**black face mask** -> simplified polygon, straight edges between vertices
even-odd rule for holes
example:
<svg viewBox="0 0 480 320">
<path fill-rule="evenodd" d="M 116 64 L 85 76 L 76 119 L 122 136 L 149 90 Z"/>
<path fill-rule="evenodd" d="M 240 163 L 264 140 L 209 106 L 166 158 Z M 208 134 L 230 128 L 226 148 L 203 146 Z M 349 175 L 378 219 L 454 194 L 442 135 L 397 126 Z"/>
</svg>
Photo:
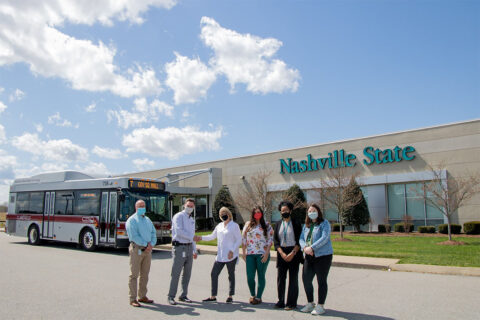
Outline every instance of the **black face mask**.
<svg viewBox="0 0 480 320">
<path fill-rule="evenodd" d="M 228 219 L 228 215 L 222 215 L 221 217 L 222 221 L 226 221 Z"/>
<path fill-rule="evenodd" d="M 281 217 L 286 219 L 290 217 L 290 212 L 285 212 L 281 214 L 283 216 Z"/>
</svg>

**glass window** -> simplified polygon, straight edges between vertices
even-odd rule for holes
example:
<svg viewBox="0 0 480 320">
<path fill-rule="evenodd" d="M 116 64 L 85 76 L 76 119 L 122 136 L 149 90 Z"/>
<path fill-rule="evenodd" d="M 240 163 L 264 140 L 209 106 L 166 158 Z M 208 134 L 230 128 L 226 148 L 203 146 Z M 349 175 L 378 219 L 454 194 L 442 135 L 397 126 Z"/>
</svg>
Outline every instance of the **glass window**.
<svg viewBox="0 0 480 320">
<path fill-rule="evenodd" d="M 388 203 L 388 214 L 390 220 L 401 220 L 405 213 L 405 185 L 400 184 L 387 185 Z"/>
<path fill-rule="evenodd" d="M 73 204 L 74 196 L 73 191 L 57 191 L 55 195 L 55 214 L 59 214 L 72 215 L 73 213 Z"/>
<path fill-rule="evenodd" d="M 17 193 L 16 202 L 16 213 L 28 213 L 28 209 L 29 193 L 23 192 L 25 193 Z"/>
<path fill-rule="evenodd" d="M 443 216 L 444 218 L 442 211 L 440 210 L 435 206 L 430 203 L 429 199 L 434 202 L 438 203 L 438 199 L 435 198 L 431 191 L 428 190 L 432 187 L 433 182 L 427 182 L 427 184 L 429 184 L 426 189 L 427 190 L 426 195 L 427 200 L 426 203 L 427 219 L 442 219 L 443 222 Z"/>
<path fill-rule="evenodd" d="M 23 213 L 42 214 L 44 205 L 44 192 L 25 192 L 21 193 L 17 193 L 16 208 L 16 213 Z"/>
<path fill-rule="evenodd" d="M 272 214 L 271 221 L 274 222 L 280 221 L 282 219 L 280 211 L 278 210 L 278 206 L 282 200 L 283 192 L 271 192 L 272 196 Z"/>
<path fill-rule="evenodd" d="M 83 190 L 79 191 L 74 191 L 74 207 L 73 211 L 75 215 L 99 215 L 100 203 L 100 192 L 96 190 Z"/>
<path fill-rule="evenodd" d="M 123 190 L 124 196 L 120 197 L 120 206 L 119 221 L 126 221 L 128 217 L 135 213 L 135 204 L 137 200 L 144 200 L 146 204 L 146 216 L 150 218 L 153 221 L 161 222 L 166 221 L 170 221 L 167 198 L 167 194 L 148 193 L 140 192 L 132 192 L 125 190 Z"/>
<path fill-rule="evenodd" d="M 207 217 L 207 197 L 205 196 L 195 196 L 195 214 L 196 218 L 202 217 L 205 218 Z"/>
<path fill-rule="evenodd" d="M 423 191 L 423 183 L 410 183 L 406 185 L 406 195 L 407 215 L 411 216 L 415 220 L 420 220 L 425 221 L 425 211 Z"/>
<path fill-rule="evenodd" d="M 364 197 L 364 198 L 366 202 L 368 207 L 368 187 L 364 186 L 361 186 L 360 188 Z"/>
</svg>

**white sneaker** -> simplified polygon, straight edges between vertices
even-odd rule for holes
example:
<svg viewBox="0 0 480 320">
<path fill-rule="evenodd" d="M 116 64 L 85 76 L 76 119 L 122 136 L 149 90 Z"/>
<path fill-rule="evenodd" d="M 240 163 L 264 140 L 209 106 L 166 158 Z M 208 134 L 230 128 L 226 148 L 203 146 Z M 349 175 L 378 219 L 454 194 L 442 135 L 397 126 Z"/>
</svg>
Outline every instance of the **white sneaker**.
<svg viewBox="0 0 480 320">
<path fill-rule="evenodd" d="M 307 303 L 300 311 L 305 313 L 309 313 L 313 311 L 315 307 L 315 305 L 312 301 L 312 303 Z"/>
<path fill-rule="evenodd" d="M 320 305 L 317 305 L 313 311 L 310 313 L 313 315 L 320 315 L 325 313 L 325 309 Z"/>
</svg>

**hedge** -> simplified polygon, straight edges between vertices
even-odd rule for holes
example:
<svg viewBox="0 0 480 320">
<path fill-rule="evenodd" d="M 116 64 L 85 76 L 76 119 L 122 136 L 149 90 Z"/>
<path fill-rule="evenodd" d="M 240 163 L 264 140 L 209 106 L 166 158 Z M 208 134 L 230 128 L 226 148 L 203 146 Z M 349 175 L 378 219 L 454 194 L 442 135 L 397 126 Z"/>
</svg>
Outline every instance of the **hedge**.
<svg viewBox="0 0 480 320">
<path fill-rule="evenodd" d="M 378 231 L 379 233 L 383 233 L 390 232 L 391 231 L 391 227 L 390 224 L 379 224 L 378 227 Z"/>
<path fill-rule="evenodd" d="M 451 224 L 451 233 L 454 234 L 460 234 L 462 226 L 457 224 Z M 444 234 L 448 234 L 448 224 L 442 224 L 438 225 L 438 232 Z"/>
<path fill-rule="evenodd" d="M 418 228 L 418 232 L 421 233 L 435 233 L 436 231 L 436 230 L 435 226 L 419 226 Z"/>
<path fill-rule="evenodd" d="M 332 226 L 332 231 L 335 232 L 339 232 L 340 230 L 340 224 L 338 223 L 334 223 L 330 226 Z M 342 225 L 342 231 L 345 231 L 345 225 Z"/>
<path fill-rule="evenodd" d="M 394 226 L 394 231 L 397 232 L 405 232 L 405 224 L 402 222 L 398 223 L 397 222 Z M 408 232 L 412 232 L 414 228 L 414 225 L 410 223 L 407 223 Z"/>
<path fill-rule="evenodd" d="M 480 234 L 480 221 L 472 221 L 464 223 L 463 228 L 465 233 L 471 235 L 476 235 Z"/>
</svg>

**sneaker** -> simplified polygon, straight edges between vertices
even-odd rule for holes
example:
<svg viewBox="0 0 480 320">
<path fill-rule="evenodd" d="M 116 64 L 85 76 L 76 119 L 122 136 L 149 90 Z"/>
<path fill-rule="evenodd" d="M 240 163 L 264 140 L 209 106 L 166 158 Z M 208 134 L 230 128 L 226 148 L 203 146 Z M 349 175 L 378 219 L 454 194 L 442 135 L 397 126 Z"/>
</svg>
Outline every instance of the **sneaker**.
<svg viewBox="0 0 480 320">
<path fill-rule="evenodd" d="M 315 306 L 313 302 L 309 303 L 307 303 L 301 310 L 301 312 L 307 313 L 311 313 L 315 308 Z"/>
<path fill-rule="evenodd" d="M 168 303 L 171 305 L 176 305 L 177 304 L 175 300 L 173 299 L 175 298 L 169 297 L 168 298 Z"/>
<path fill-rule="evenodd" d="M 191 303 L 194 302 L 187 297 L 179 297 L 179 301 L 180 301 L 188 303 Z"/>
<path fill-rule="evenodd" d="M 313 311 L 310 313 L 313 315 L 320 315 L 325 313 L 325 309 L 320 305 L 317 305 Z"/>
<path fill-rule="evenodd" d="M 213 302 L 218 300 L 216 298 L 208 297 L 208 298 L 201 300 L 204 302 Z"/>
<path fill-rule="evenodd" d="M 232 303 L 233 302 L 233 298 L 232 297 L 228 297 L 226 301 L 226 303 Z"/>
<path fill-rule="evenodd" d="M 274 305 L 274 308 L 281 309 L 285 308 L 285 304 L 283 302 L 279 301 Z"/>
</svg>

